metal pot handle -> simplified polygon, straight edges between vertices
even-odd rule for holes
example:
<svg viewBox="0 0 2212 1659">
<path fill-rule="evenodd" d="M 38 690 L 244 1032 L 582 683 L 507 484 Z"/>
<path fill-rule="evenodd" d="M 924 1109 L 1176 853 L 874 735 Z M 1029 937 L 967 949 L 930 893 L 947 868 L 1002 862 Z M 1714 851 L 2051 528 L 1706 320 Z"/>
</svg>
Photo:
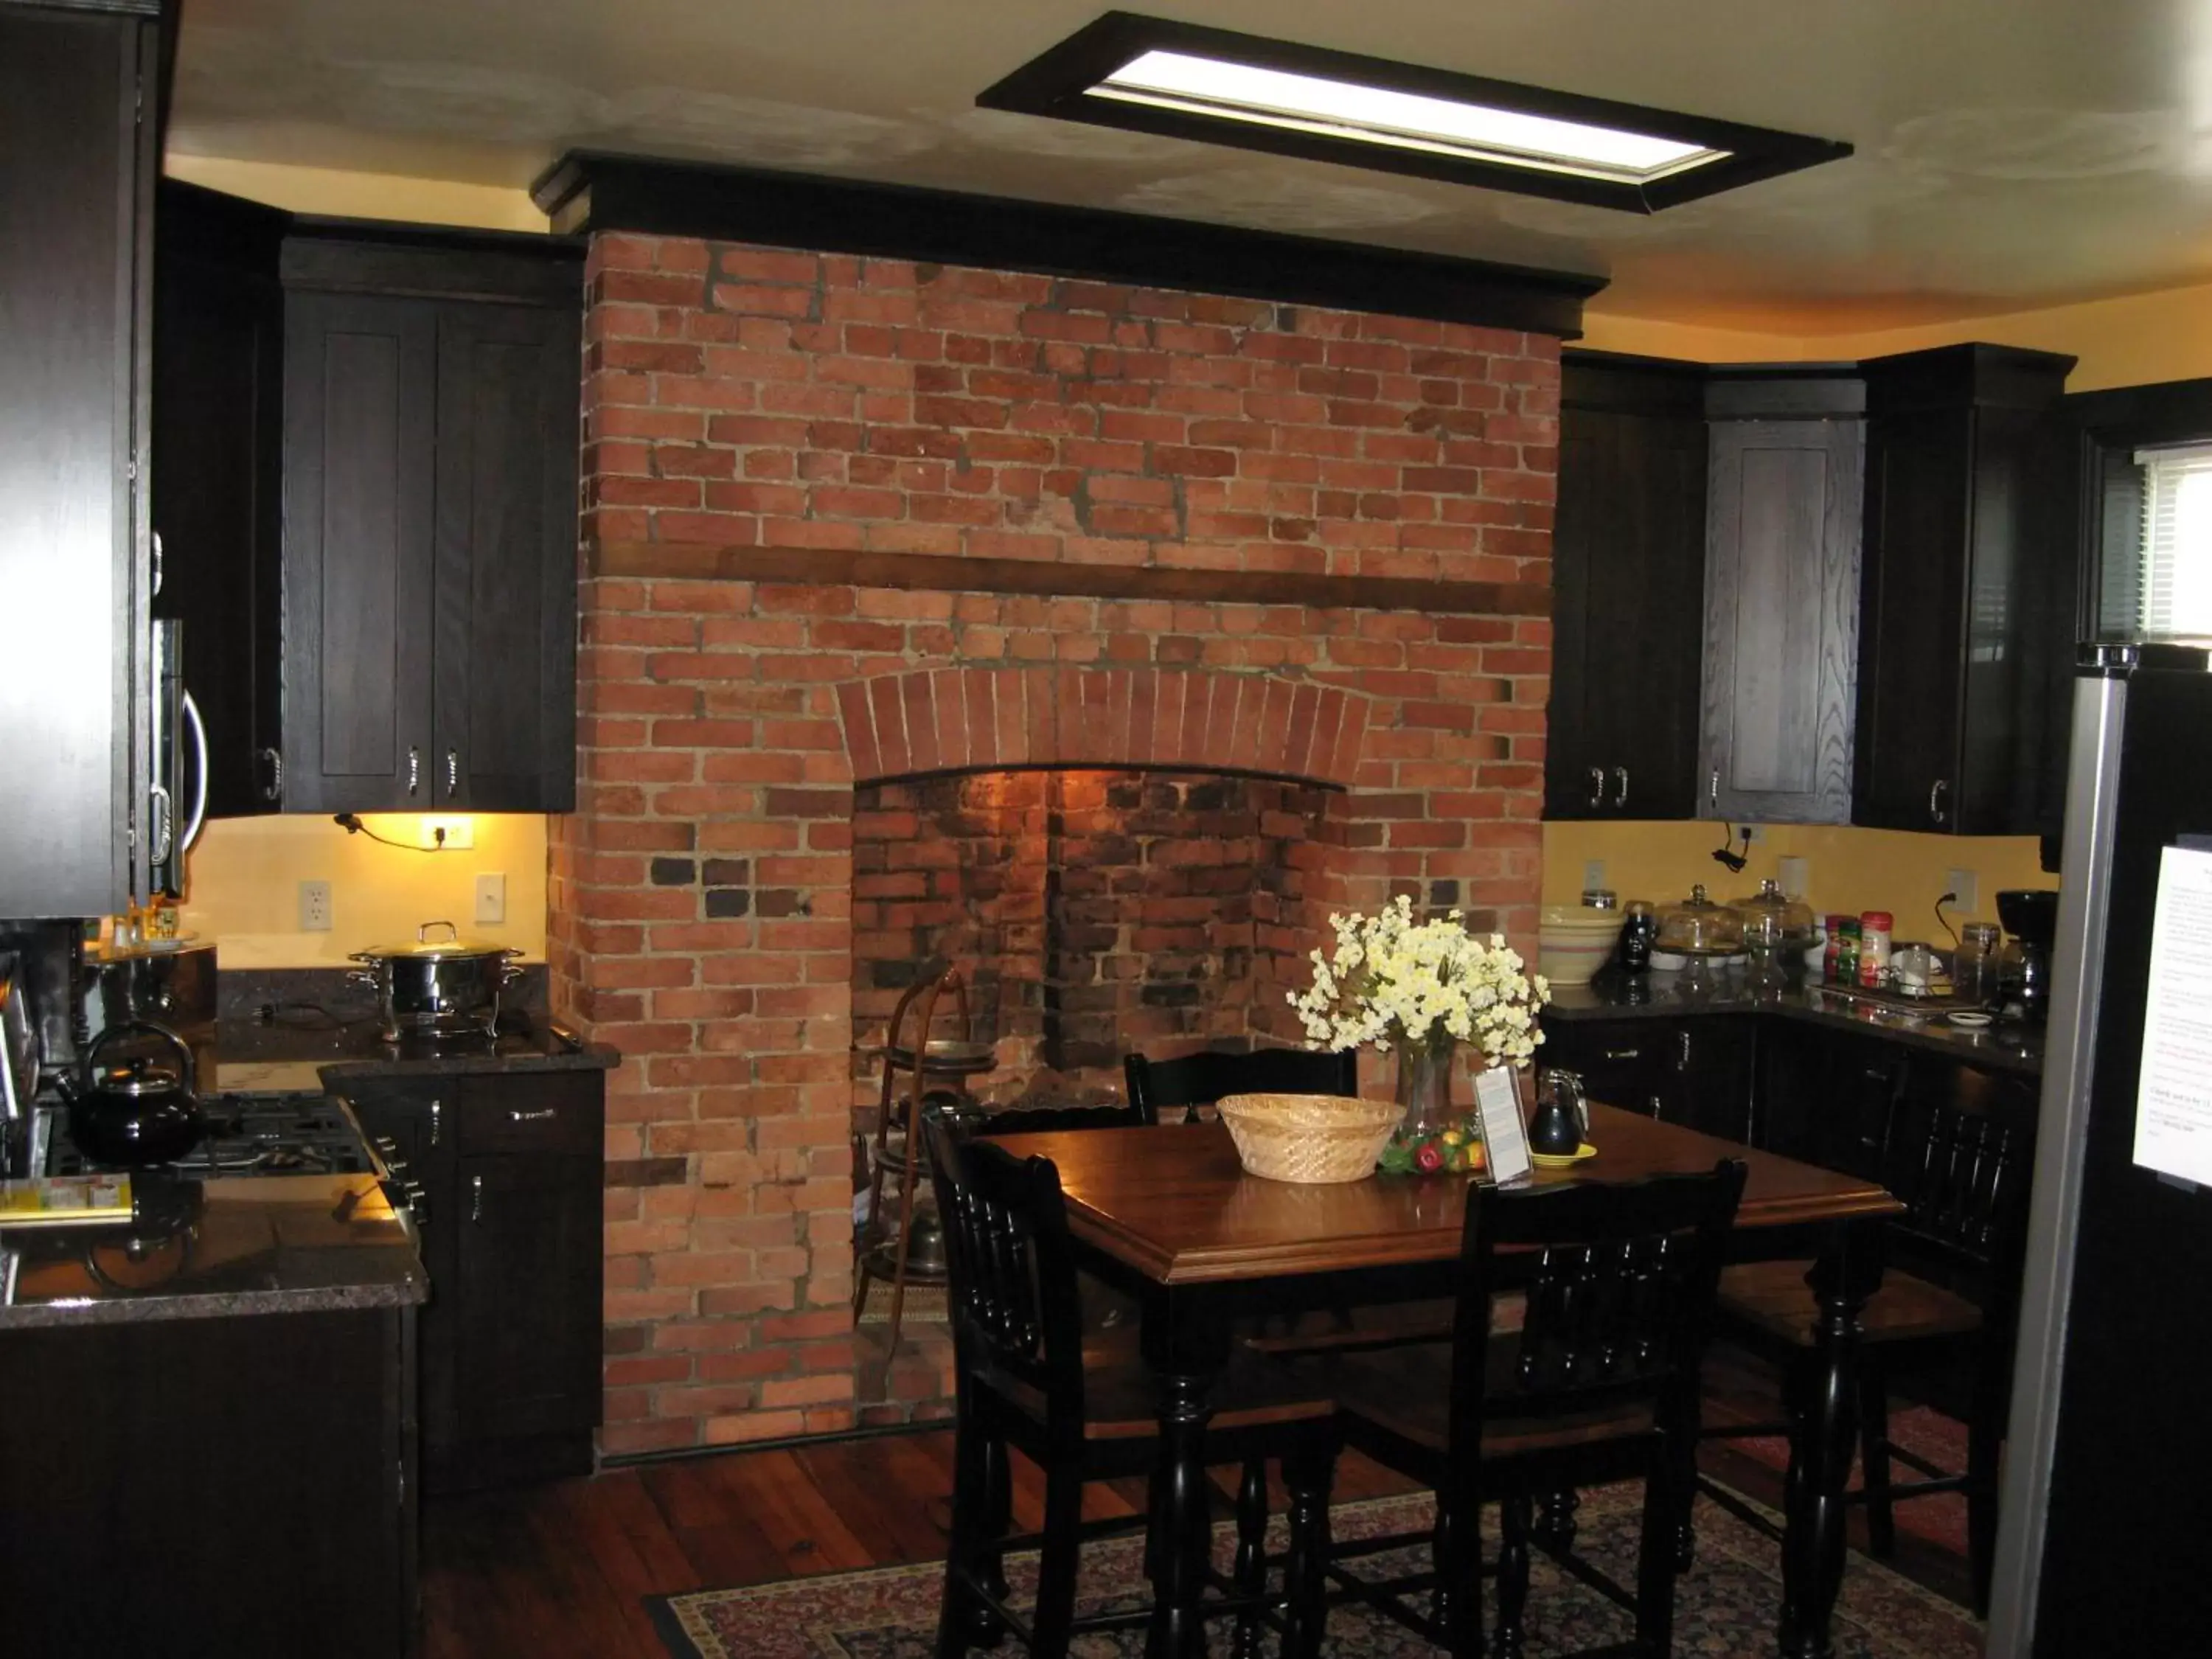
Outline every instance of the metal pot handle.
<svg viewBox="0 0 2212 1659">
<path fill-rule="evenodd" d="M 447 930 L 449 939 L 458 943 L 459 933 L 457 926 L 450 921 L 431 921 L 417 926 L 417 943 L 428 943 L 427 936 L 429 930 L 437 927 L 442 927 Z"/>
<path fill-rule="evenodd" d="M 380 989 L 381 976 L 372 969 L 365 967 L 347 971 L 344 977 L 346 982 L 372 989 Z"/>
</svg>

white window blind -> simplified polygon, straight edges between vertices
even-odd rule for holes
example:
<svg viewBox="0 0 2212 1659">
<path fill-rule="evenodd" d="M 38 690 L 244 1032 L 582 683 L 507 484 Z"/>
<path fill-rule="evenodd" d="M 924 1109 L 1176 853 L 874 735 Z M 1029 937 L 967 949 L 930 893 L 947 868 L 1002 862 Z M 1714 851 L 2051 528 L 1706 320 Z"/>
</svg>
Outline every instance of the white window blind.
<svg viewBox="0 0 2212 1659">
<path fill-rule="evenodd" d="M 2140 451 L 2134 459 L 2143 470 L 2142 521 L 2136 607 L 2138 629 L 2145 637 L 2212 638 L 2212 442 Z"/>
</svg>

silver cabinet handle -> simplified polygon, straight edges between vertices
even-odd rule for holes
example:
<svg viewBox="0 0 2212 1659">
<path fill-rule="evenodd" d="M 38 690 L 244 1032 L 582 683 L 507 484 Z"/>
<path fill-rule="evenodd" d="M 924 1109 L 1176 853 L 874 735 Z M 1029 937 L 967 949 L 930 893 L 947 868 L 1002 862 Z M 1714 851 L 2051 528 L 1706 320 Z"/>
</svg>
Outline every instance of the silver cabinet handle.
<svg viewBox="0 0 2212 1659">
<path fill-rule="evenodd" d="M 1592 809 L 1602 808 L 1604 802 L 1604 790 L 1605 780 L 1603 769 L 1594 766 L 1588 769 L 1591 782 L 1591 792 L 1588 805 Z"/>
<path fill-rule="evenodd" d="M 429 1133 L 429 1146 L 435 1146 L 440 1144 L 441 1137 L 442 1109 L 442 1100 L 433 1098 L 428 1106 Z"/>
<path fill-rule="evenodd" d="M 150 565 L 151 594 L 158 596 L 162 591 L 164 584 L 165 563 L 163 540 L 161 532 L 157 530 L 152 532 Z"/>
<path fill-rule="evenodd" d="M 1616 791 L 1613 805 L 1617 809 L 1625 809 L 1628 797 L 1629 781 L 1629 772 L 1626 767 L 1617 767 L 1613 769 L 1616 783 Z"/>
<path fill-rule="evenodd" d="M 509 1113 L 510 1120 L 515 1123 L 550 1121 L 556 1115 L 556 1109 L 550 1107 L 532 1109 L 511 1109 Z"/>
<path fill-rule="evenodd" d="M 1624 1061 L 1635 1060 L 1640 1057 L 1640 1048 L 1632 1048 L 1622 1049 L 1605 1049 L 1605 1058 L 1611 1061 Z"/>
<path fill-rule="evenodd" d="M 1709 778 L 1709 804 L 1713 816 L 1717 816 L 1717 798 L 1720 781 L 1720 770 L 1717 768 L 1711 770 Z"/>
<path fill-rule="evenodd" d="M 181 706 L 185 723 L 193 738 L 195 781 L 193 803 L 181 841 L 181 850 L 188 852 L 197 842 L 205 822 L 209 783 L 209 751 L 204 723 L 193 697 L 188 690 L 182 693 Z"/>
<path fill-rule="evenodd" d="M 1937 779 L 1931 785 L 1929 799 L 1929 811 L 1931 822 L 1941 825 L 1948 821 L 1948 812 L 1942 803 L 1942 798 L 1950 787 L 1948 780 Z"/>
<path fill-rule="evenodd" d="M 420 756 L 418 748 L 410 745 L 408 751 L 407 769 L 407 792 L 410 796 L 417 793 L 420 771 Z"/>
<path fill-rule="evenodd" d="M 1681 1069 L 1686 1070 L 1691 1063 L 1692 1049 L 1692 1036 L 1687 1029 L 1678 1031 L 1679 1052 L 1679 1065 Z"/>
<path fill-rule="evenodd" d="M 1653 1093 L 1648 1097 L 1650 1116 L 1656 1121 L 1662 1120 L 1662 1098 L 1658 1093 Z"/>
<path fill-rule="evenodd" d="M 266 747 L 260 751 L 261 757 L 269 765 L 270 773 L 270 781 L 263 789 L 264 799 L 272 802 L 279 801 L 282 798 L 283 784 L 283 758 L 280 750 L 273 747 Z"/>
<path fill-rule="evenodd" d="M 446 755 L 447 787 L 448 799 L 453 799 L 458 790 L 458 750 L 450 747 Z"/>
<path fill-rule="evenodd" d="M 483 1176 L 476 1175 L 471 1177 L 471 1204 L 470 1218 L 472 1223 L 480 1222 L 483 1215 L 484 1183 Z"/>
</svg>

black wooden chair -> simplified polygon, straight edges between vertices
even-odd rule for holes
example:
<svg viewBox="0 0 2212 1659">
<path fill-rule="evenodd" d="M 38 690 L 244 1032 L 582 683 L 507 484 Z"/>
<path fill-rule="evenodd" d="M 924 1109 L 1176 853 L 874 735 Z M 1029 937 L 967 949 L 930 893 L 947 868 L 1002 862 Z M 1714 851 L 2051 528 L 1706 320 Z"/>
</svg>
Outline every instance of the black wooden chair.
<svg viewBox="0 0 2212 1659">
<path fill-rule="evenodd" d="M 1082 1486 L 1091 1481 L 1150 1474 L 1157 1458 L 1157 1388 L 1125 1344 L 1085 1344 L 1080 1325 L 1074 1262 L 1056 1166 L 1042 1158 L 1018 1158 L 987 1140 L 959 1140 L 936 1121 L 924 1133 L 946 1237 L 956 1358 L 955 1488 L 936 1659 L 955 1659 L 1012 1630 L 1037 1659 L 1060 1659 L 1075 1632 L 1136 1627 L 1150 1618 L 1148 1608 L 1079 1618 L 1074 1613 L 1077 1559 L 1082 1541 L 1143 1523 L 1081 1521 Z M 1302 1562 L 1327 1525 L 1320 1501 L 1333 1451 L 1332 1402 L 1297 1393 L 1280 1371 L 1258 1355 L 1242 1355 L 1221 1376 L 1206 1433 L 1211 1455 L 1243 1463 L 1281 1455 L 1292 1489 L 1293 1555 Z M 1265 1581 L 1266 1489 L 1246 1480 L 1238 1500 L 1239 1542 L 1234 1573 L 1213 1577 L 1217 1611 L 1237 1617 L 1237 1654 L 1249 1659 L 1263 1625 L 1287 1636 L 1297 1620 L 1319 1613 L 1268 1596 Z M 1046 1484 L 1043 1532 L 1033 1537 L 1010 1537 L 1009 1448 L 1019 1449 L 1042 1469 Z M 1040 1549 L 1037 1600 L 1028 1618 L 1009 1606 L 1002 1560 L 1008 1549 Z"/>
<path fill-rule="evenodd" d="M 1227 1095 L 1264 1092 L 1356 1096 L 1358 1092 L 1356 1050 L 1327 1053 L 1293 1048 L 1265 1048 L 1242 1053 L 1208 1050 L 1171 1060 L 1152 1060 L 1133 1052 L 1123 1058 L 1129 1103 L 1158 1121 L 1164 1109 L 1183 1108 L 1185 1122 L 1198 1121 L 1197 1108 L 1212 1105 Z"/>
<path fill-rule="evenodd" d="M 1943 1492 L 1963 1492 L 1967 1502 L 1969 1563 L 1977 1613 L 1986 1616 L 1996 1545 L 2000 1455 L 2008 1416 L 2037 1102 L 2028 1086 L 1977 1072 L 1960 1072 L 1953 1099 L 1917 1098 L 1900 1086 L 1889 1098 L 1878 1157 L 1878 1176 L 1908 1211 L 1887 1231 L 1887 1272 L 1862 1313 L 1861 1487 L 1848 1496 L 1867 1505 L 1869 1550 L 1879 1558 L 1894 1553 L 1894 1504 Z M 1793 1395 L 1809 1362 L 1817 1307 L 1806 1279 L 1811 1263 L 1799 1260 L 1729 1267 L 1722 1277 L 1717 1317 L 1720 1334 L 1779 1364 Z M 1889 1438 L 1888 1407 L 1891 1382 L 1906 1370 L 1942 1386 L 1960 1382 L 1968 1436 L 1965 1469 L 1948 1472 Z M 1707 1494 L 1770 1534 L 1773 1527 L 1717 1484 L 1700 1478 Z M 1787 1433 L 1787 1423 L 1707 1427 L 1707 1439 Z M 1904 1463 L 1921 1479 L 1894 1480 L 1892 1463 Z"/>
<path fill-rule="evenodd" d="M 1601 1650 L 1655 1659 L 1671 1651 L 1675 1522 L 1692 1480 L 1701 1354 L 1746 1165 L 1723 1161 L 1708 1176 L 1667 1176 L 1631 1183 L 1472 1189 L 1465 1224 L 1451 1342 L 1311 1358 L 1291 1368 L 1309 1389 L 1335 1394 L 1345 1441 L 1437 1492 L 1434 1532 L 1307 1550 L 1293 1570 L 1324 1571 L 1337 1586 L 1325 1599 L 1364 1601 L 1462 1659 L 1483 1653 L 1478 1528 L 1480 1505 L 1496 1501 L 1501 1509 L 1493 1656 L 1520 1656 L 1532 1542 L 1575 1577 L 1635 1613 L 1634 1643 Z M 1637 1478 L 1645 1481 L 1643 1538 L 1634 1590 L 1620 1585 L 1572 1553 L 1572 1492 L 1589 1485 Z M 1386 1580 L 1359 1576 L 1346 1563 L 1424 1540 L 1432 1550 L 1431 1569 Z M 1526 1314 L 1517 1332 L 1495 1330 L 1492 1310 L 1508 1285 L 1525 1291 Z M 1320 1652 L 1318 1623 L 1300 1624 L 1303 1656 Z M 1302 1601 L 1322 1599 L 1319 1585 L 1297 1585 Z M 1424 1590 L 1433 1598 L 1425 1613 L 1409 1598 Z"/>
</svg>

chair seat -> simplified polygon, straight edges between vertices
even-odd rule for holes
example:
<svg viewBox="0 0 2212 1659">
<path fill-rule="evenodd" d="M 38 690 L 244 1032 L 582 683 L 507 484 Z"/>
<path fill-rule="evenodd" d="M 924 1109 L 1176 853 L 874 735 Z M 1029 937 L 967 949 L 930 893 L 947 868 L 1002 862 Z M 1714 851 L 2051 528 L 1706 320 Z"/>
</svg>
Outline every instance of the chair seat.
<svg viewBox="0 0 2212 1659">
<path fill-rule="evenodd" d="M 1806 1261 L 1748 1263 L 1723 1269 L 1717 1306 L 1723 1320 L 1738 1320 L 1787 1345 L 1810 1348 L 1819 1310 L 1805 1277 L 1813 1265 Z M 1904 1273 L 1890 1272 L 1860 1315 L 1864 1340 L 1872 1343 L 1896 1343 L 1966 1334 L 1981 1328 L 1982 1311 L 1972 1303 L 1948 1290 Z"/>
<path fill-rule="evenodd" d="M 1124 1441 L 1156 1437 L 1158 1428 L 1159 1388 L 1154 1375 L 1139 1356 L 1134 1330 L 1117 1329 L 1084 1337 L 1085 1439 Z M 1235 1354 L 1218 1379 L 1212 1393 L 1213 1412 L 1208 1421 L 1209 1432 L 1228 1433 L 1241 1429 L 1328 1420 L 1335 1408 L 1331 1397 L 1307 1393 L 1303 1380 L 1285 1366 L 1255 1353 Z M 1044 1401 L 1039 1391 L 1012 1379 L 994 1376 L 991 1382 L 1001 1398 L 1042 1425 L 1044 1420 Z"/>
<path fill-rule="evenodd" d="M 1449 1449 L 1452 1371 L 1450 1344 L 1437 1341 L 1378 1350 L 1311 1355 L 1285 1367 L 1308 1393 L 1328 1393 L 1336 1400 L 1341 1416 L 1352 1424 L 1365 1424 L 1425 1452 L 1441 1455 Z M 1654 1428 L 1654 1415 L 1648 1404 L 1638 1403 L 1571 1413 L 1522 1418 L 1494 1414 L 1487 1417 L 1480 1453 L 1486 1460 L 1643 1435 Z M 1486 1386 L 1493 1399 L 1510 1392 L 1518 1344 L 1492 1341 L 1487 1353 Z"/>
</svg>

